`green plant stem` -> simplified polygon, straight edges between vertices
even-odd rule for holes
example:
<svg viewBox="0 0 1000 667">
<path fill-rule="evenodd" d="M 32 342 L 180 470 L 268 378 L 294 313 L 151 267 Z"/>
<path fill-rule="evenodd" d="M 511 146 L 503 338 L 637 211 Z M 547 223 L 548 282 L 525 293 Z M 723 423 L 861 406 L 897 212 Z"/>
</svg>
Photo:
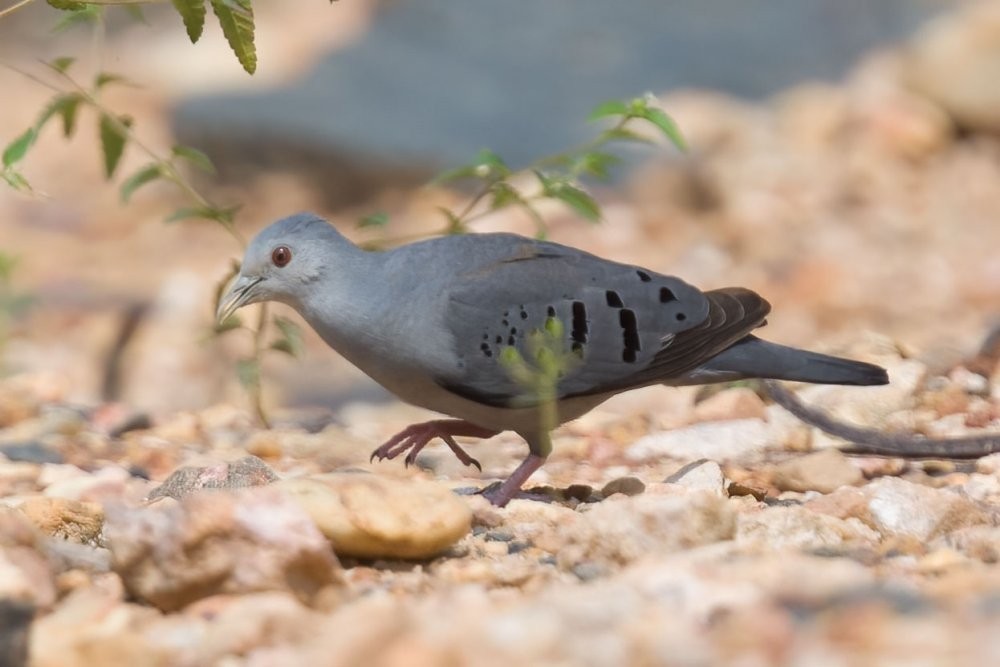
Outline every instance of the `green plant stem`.
<svg viewBox="0 0 1000 667">
<path fill-rule="evenodd" d="M 169 0 L 86 0 L 87 4 L 110 6 L 132 5 L 161 4 Z M 0 10 L 0 19 L 36 1 L 34 0 L 22 0 L 4 9 Z"/>
<path fill-rule="evenodd" d="M 143 152 L 160 167 L 164 178 L 173 183 L 199 206 L 205 208 L 219 208 L 200 192 L 184 177 L 171 160 L 163 158 L 150 147 L 141 141 L 130 127 L 121 121 L 117 114 L 107 108 L 90 92 L 69 75 L 60 71 L 61 76 L 67 80 L 79 93 L 84 101 L 110 120 L 111 124 L 133 144 Z M 235 238 L 243 249 L 246 245 L 245 240 L 232 222 L 218 222 Z"/>
<path fill-rule="evenodd" d="M 269 429 L 271 425 L 263 405 L 263 398 L 262 383 L 259 378 L 262 371 L 260 367 L 265 345 L 265 338 L 268 322 L 268 303 L 262 303 L 258 311 L 258 321 L 253 337 L 253 354 L 258 366 L 258 381 L 248 388 L 249 396 L 255 416 L 264 427 Z"/>
<path fill-rule="evenodd" d="M 218 209 L 211 201 L 194 187 L 182 174 L 171 160 L 164 158 L 140 139 L 130 127 L 121 121 L 118 115 L 103 105 L 97 97 L 68 74 L 64 72 L 58 73 L 74 88 L 84 102 L 109 119 L 116 130 L 128 138 L 129 142 L 137 147 L 159 166 L 163 177 L 180 189 L 201 208 Z M 45 87 L 58 93 L 65 93 L 65 90 L 48 82 L 29 72 L 5 63 L 6 67 Z M 246 248 L 246 241 L 232 222 L 218 221 L 239 244 L 241 248 Z"/>
</svg>

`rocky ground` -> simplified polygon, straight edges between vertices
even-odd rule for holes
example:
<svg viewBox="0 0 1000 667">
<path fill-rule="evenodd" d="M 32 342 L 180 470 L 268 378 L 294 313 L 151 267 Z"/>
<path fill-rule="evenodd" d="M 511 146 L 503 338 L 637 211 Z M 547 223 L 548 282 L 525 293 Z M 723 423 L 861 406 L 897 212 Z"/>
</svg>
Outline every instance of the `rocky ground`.
<svg viewBox="0 0 1000 667">
<path fill-rule="evenodd" d="M 1000 454 L 962 463 L 844 456 L 830 441 L 741 386 L 714 393 L 654 388 L 622 396 L 559 432 L 552 461 L 528 484 L 535 496 L 495 509 L 474 492 L 504 475 L 523 454 L 523 443 L 508 435 L 468 447 L 483 463 L 482 475 L 463 469 L 444 447 L 429 447 L 409 470 L 398 463 L 368 464 L 371 446 L 419 415 L 412 408 L 356 406 L 343 409 L 329 425 L 288 422 L 267 432 L 259 430 L 242 410 L 224 407 L 167 417 L 152 424 L 117 407 L 86 409 L 63 403 L 42 378 L 26 375 L 0 383 L 0 615 L 0 643 L 10 653 L 26 647 L 36 665 L 543 664 L 993 664 L 1000 659 Z M 1000 426 L 1000 371 L 985 355 L 939 376 L 881 339 L 854 353 L 888 365 L 894 383 L 884 388 L 802 388 L 800 396 L 847 419 L 937 434 L 977 433 Z"/>
<path fill-rule="evenodd" d="M 232 377 L 233 358 L 247 350 L 245 337 L 206 342 L 213 286 L 234 251 L 230 241 L 209 226 L 159 224 L 174 195 L 154 187 L 125 210 L 112 189 L 96 188 L 98 162 L 89 140 L 66 146 L 44 139 L 27 175 L 53 197 L 29 200 L 0 192 L 3 249 L 21 257 L 12 287 L 36 300 L 4 340 L 0 386 L 0 665 L 15 664 L 29 651 L 34 665 L 717 665 L 1000 665 L 1000 454 L 969 461 L 847 457 L 837 449 L 842 443 L 802 424 L 745 385 L 714 390 L 650 388 L 618 397 L 556 432 L 553 458 L 528 484 L 535 496 L 496 510 L 474 492 L 507 475 L 524 454 L 524 443 L 508 433 L 467 447 L 484 470 L 466 469 L 441 445 L 428 446 L 409 470 L 398 462 L 368 463 L 371 449 L 427 412 L 381 399 L 314 337 L 306 336 L 307 362 L 273 358 L 264 366 L 275 428 L 256 426 Z M 992 2 L 899 48 L 866 57 L 843 83 L 801 85 L 758 105 L 695 90 L 663 97 L 693 147 L 689 159 L 649 163 L 616 190 L 598 190 L 607 221 L 590 227 L 552 208 L 552 238 L 684 277 L 702 288 L 741 283 L 763 292 L 775 305 L 766 336 L 885 365 L 893 382 L 884 388 L 800 387 L 799 397 L 853 423 L 938 437 L 1000 432 L 1000 347 L 993 323 L 1000 312 L 1000 121 L 981 77 L 1000 56 L 1000 18 Z M 292 178 L 273 176 L 237 193 L 257 225 L 314 203 Z M 461 201 L 453 192 L 386 193 L 378 204 L 394 213 L 390 233 L 423 232 L 438 224 L 434 207 Z M 0 69 L 12 122 L 32 117 L 48 94 Z M 165 130 L 164 101 L 141 91 L 132 99 L 153 142 Z M 118 357 L 111 355 L 124 310 L 146 303 L 148 315 Z M 531 231 L 531 221 L 501 214 L 484 220 L 479 228 Z M 109 365 L 118 385 L 108 395 Z M 363 212 L 338 211 L 341 222 Z"/>
</svg>

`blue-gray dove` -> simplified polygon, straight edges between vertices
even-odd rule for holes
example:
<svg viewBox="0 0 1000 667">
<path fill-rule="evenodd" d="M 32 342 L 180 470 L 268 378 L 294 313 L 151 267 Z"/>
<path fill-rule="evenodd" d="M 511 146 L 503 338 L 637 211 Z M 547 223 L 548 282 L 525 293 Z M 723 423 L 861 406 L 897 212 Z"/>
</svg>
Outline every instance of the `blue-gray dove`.
<svg viewBox="0 0 1000 667">
<path fill-rule="evenodd" d="M 740 287 L 701 291 L 680 279 L 637 266 L 610 261 L 568 246 L 502 232 L 439 237 L 380 252 L 360 249 L 319 216 L 303 213 L 282 219 L 260 232 L 247 248 L 239 276 L 221 300 L 218 315 L 221 321 L 246 304 L 274 300 L 293 307 L 333 349 L 402 400 L 453 417 L 410 426 L 374 451 L 373 458 L 393 458 L 406 452 L 408 464 L 430 440 L 439 436 L 465 464 L 479 465 L 454 441 L 454 436 L 489 437 L 503 431 L 516 431 L 528 444 L 529 454 L 505 482 L 487 492 L 490 502 L 503 507 L 551 452 L 550 428 L 584 414 L 617 393 L 650 385 L 689 385 L 758 378 L 850 385 L 887 384 L 886 370 L 874 365 L 805 351 L 764 341 L 750 333 L 764 324 L 771 305 L 755 292 Z"/>
</svg>

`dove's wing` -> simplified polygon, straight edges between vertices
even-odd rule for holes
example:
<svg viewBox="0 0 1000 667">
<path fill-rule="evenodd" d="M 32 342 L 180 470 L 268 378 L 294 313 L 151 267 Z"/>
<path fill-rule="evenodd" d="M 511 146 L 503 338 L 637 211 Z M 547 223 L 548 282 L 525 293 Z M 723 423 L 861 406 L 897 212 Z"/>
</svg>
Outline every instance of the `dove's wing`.
<svg viewBox="0 0 1000 667">
<path fill-rule="evenodd" d="M 531 387 L 515 377 L 503 350 L 512 346 L 530 366 L 538 349 L 530 344 L 531 332 L 545 329 L 551 318 L 557 319 L 562 335 L 555 343 L 567 360 L 557 387 L 557 398 L 604 394 L 676 379 L 747 335 L 749 331 L 761 325 L 771 306 L 755 292 L 737 288 L 703 292 L 677 278 L 610 261 L 560 245 L 520 239 L 504 251 L 459 272 L 445 296 L 444 325 L 452 339 L 453 351 L 459 361 L 457 370 L 435 379 L 447 390 L 468 399 L 499 407 L 531 405 L 539 401 Z"/>
</svg>

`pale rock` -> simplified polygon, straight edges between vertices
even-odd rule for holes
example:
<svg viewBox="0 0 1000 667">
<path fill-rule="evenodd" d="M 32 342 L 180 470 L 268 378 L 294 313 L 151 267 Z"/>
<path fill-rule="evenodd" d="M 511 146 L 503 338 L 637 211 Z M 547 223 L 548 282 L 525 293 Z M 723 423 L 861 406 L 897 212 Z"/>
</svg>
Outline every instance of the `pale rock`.
<svg viewBox="0 0 1000 667">
<path fill-rule="evenodd" d="M 694 462 L 682 468 L 669 477 L 665 481 L 693 491 L 701 490 L 709 492 L 719 497 L 725 497 L 726 478 L 719 464 L 714 461 L 707 460 L 700 462 Z"/>
<path fill-rule="evenodd" d="M 104 521 L 103 507 L 96 503 L 39 496 L 26 498 L 19 508 L 38 528 L 51 537 L 61 538 L 84 544 L 95 545 L 98 541 Z"/>
<path fill-rule="evenodd" d="M 853 486 L 863 481 L 863 476 L 860 470 L 855 466 L 837 449 L 825 449 L 817 452 L 792 458 L 777 465 L 773 472 L 773 483 L 779 490 L 800 492 L 815 491 L 822 493 L 830 493 L 843 486 Z"/>
<path fill-rule="evenodd" d="M 633 443 L 626 452 L 627 459 L 639 462 L 665 457 L 683 460 L 695 460 L 703 458 L 747 463 L 757 460 L 768 447 L 779 447 L 783 444 L 781 434 L 761 419 L 739 419 L 730 421 L 701 423 L 669 431 L 650 434 Z"/>
<path fill-rule="evenodd" d="M 1000 505 L 1000 476 L 996 475 L 986 475 L 975 473 L 969 475 L 967 482 L 962 485 L 962 489 L 967 496 L 972 500 Z"/>
<path fill-rule="evenodd" d="M 869 426 L 881 424 L 889 414 L 911 407 L 913 400 L 913 395 L 926 375 L 926 368 L 923 363 L 913 360 L 901 360 L 886 366 L 891 381 L 888 385 L 873 386 L 809 385 L 798 391 L 798 398 L 808 405 L 820 407 L 835 417 L 858 425 Z"/>
<path fill-rule="evenodd" d="M 219 463 L 215 465 L 202 467 L 191 466 L 178 469 L 173 473 L 159 486 L 149 493 L 150 500 L 162 497 L 178 499 L 197 491 L 207 489 L 240 489 L 266 485 L 275 481 L 279 478 L 266 463 L 256 456 L 246 456 L 236 461 Z"/>
<path fill-rule="evenodd" d="M 938 541 L 970 557 L 981 561 L 985 563 L 994 564 L 1000 563 L 1000 527 L 988 525 L 979 525 L 959 529 L 951 532 L 938 539 Z"/>
<path fill-rule="evenodd" d="M 702 491 L 681 495 L 644 494 L 632 497 L 614 496 L 594 506 L 587 511 L 572 513 L 552 529 L 536 536 L 534 545 L 555 555 L 561 567 L 568 569 L 584 561 L 628 563 L 648 554 L 679 550 L 732 538 L 735 527 L 735 510 L 724 500 L 709 492 Z"/>
<path fill-rule="evenodd" d="M 284 480 L 274 485 L 294 500 L 311 516 L 321 531 L 331 542 L 336 553 L 353 557 L 420 559 L 438 554 L 459 540 L 470 530 L 472 514 L 468 506 L 445 486 L 437 483 L 407 479 L 394 479 L 366 473 L 333 473 L 314 477 Z"/>
<path fill-rule="evenodd" d="M 130 667 L 138 665 L 148 665 L 159 667 L 177 663 L 144 638 L 142 629 L 160 617 L 156 610 L 124 602 L 122 584 L 114 574 L 101 577 L 92 586 L 75 590 L 62 600 L 53 613 L 40 617 L 32 626 L 30 636 L 31 664 L 35 667 Z"/>
<path fill-rule="evenodd" d="M 44 545 L 43 538 L 35 527 L 21 512 L 6 508 L 0 508 L 0 599 L 29 603 L 35 607 L 48 608 L 56 599 L 55 580 L 51 565 L 43 553 Z"/>
<path fill-rule="evenodd" d="M 79 501 L 104 503 L 128 499 L 138 501 L 148 490 L 149 481 L 132 476 L 125 468 L 115 465 L 108 465 L 90 473 L 52 481 L 45 486 L 43 494 L 50 497 Z"/>
<path fill-rule="evenodd" d="M 692 418 L 692 422 L 703 422 L 745 419 L 766 419 L 766 405 L 754 391 L 746 387 L 737 387 L 722 391 L 711 396 L 695 406 Z"/>
<path fill-rule="evenodd" d="M 984 474 L 1000 475 L 1000 453 L 995 453 L 981 458 L 976 461 L 975 466 L 977 472 Z"/>
<path fill-rule="evenodd" d="M 957 529 L 986 522 L 988 518 L 970 499 L 955 491 L 933 488 L 896 478 L 881 478 L 865 486 L 862 491 L 867 500 L 867 506 L 874 528 L 885 536 L 909 537 L 925 541 Z"/>
<path fill-rule="evenodd" d="M 286 589 L 308 604 L 314 602 L 325 588 L 341 583 L 340 568 L 325 539 L 307 513 L 286 495 L 271 487 L 234 492 L 205 492 L 188 495 L 179 502 L 168 498 L 144 508 L 110 507 L 106 510 L 105 537 L 112 556 L 112 567 L 121 577 L 132 594 L 164 610 L 174 610 L 210 595 Z"/>
<path fill-rule="evenodd" d="M 772 507 L 756 512 L 740 514 L 737 521 L 736 539 L 738 544 L 765 546 L 772 549 L 791 548 L 805 550 L 845 546 L 872 546 L 878 542 L 879 535 L 856 518 L 841 519 L 802 507 L 789 506 L 785 507 Z"/>
<path fill-rule="evenodd" d="M 176 664 L 213 665 L 258 651 L 267 647 L 286 644 L 299 645 L 317 632 L 320 614 L 304 605 L 292 594 L 280 590 L 239 595 L 218 595 L 200 600 L 188 606 L 179 614 L 169 616 L 148 626 L 144 634 L 149 644 L 160 652 L 175 655 Z"/>
<path fill-rule="evenodd" d="M 991 0 L 969 4 L 964 10 L 942 16 L 923 29 L 904 51 L 904 78 L 911 87 L 941 106 L 959 125 L 973 130 L 1000 133 L 1000 88 L 997 84 L 1000 70 L 1000 5 Z"/>
</svg>

